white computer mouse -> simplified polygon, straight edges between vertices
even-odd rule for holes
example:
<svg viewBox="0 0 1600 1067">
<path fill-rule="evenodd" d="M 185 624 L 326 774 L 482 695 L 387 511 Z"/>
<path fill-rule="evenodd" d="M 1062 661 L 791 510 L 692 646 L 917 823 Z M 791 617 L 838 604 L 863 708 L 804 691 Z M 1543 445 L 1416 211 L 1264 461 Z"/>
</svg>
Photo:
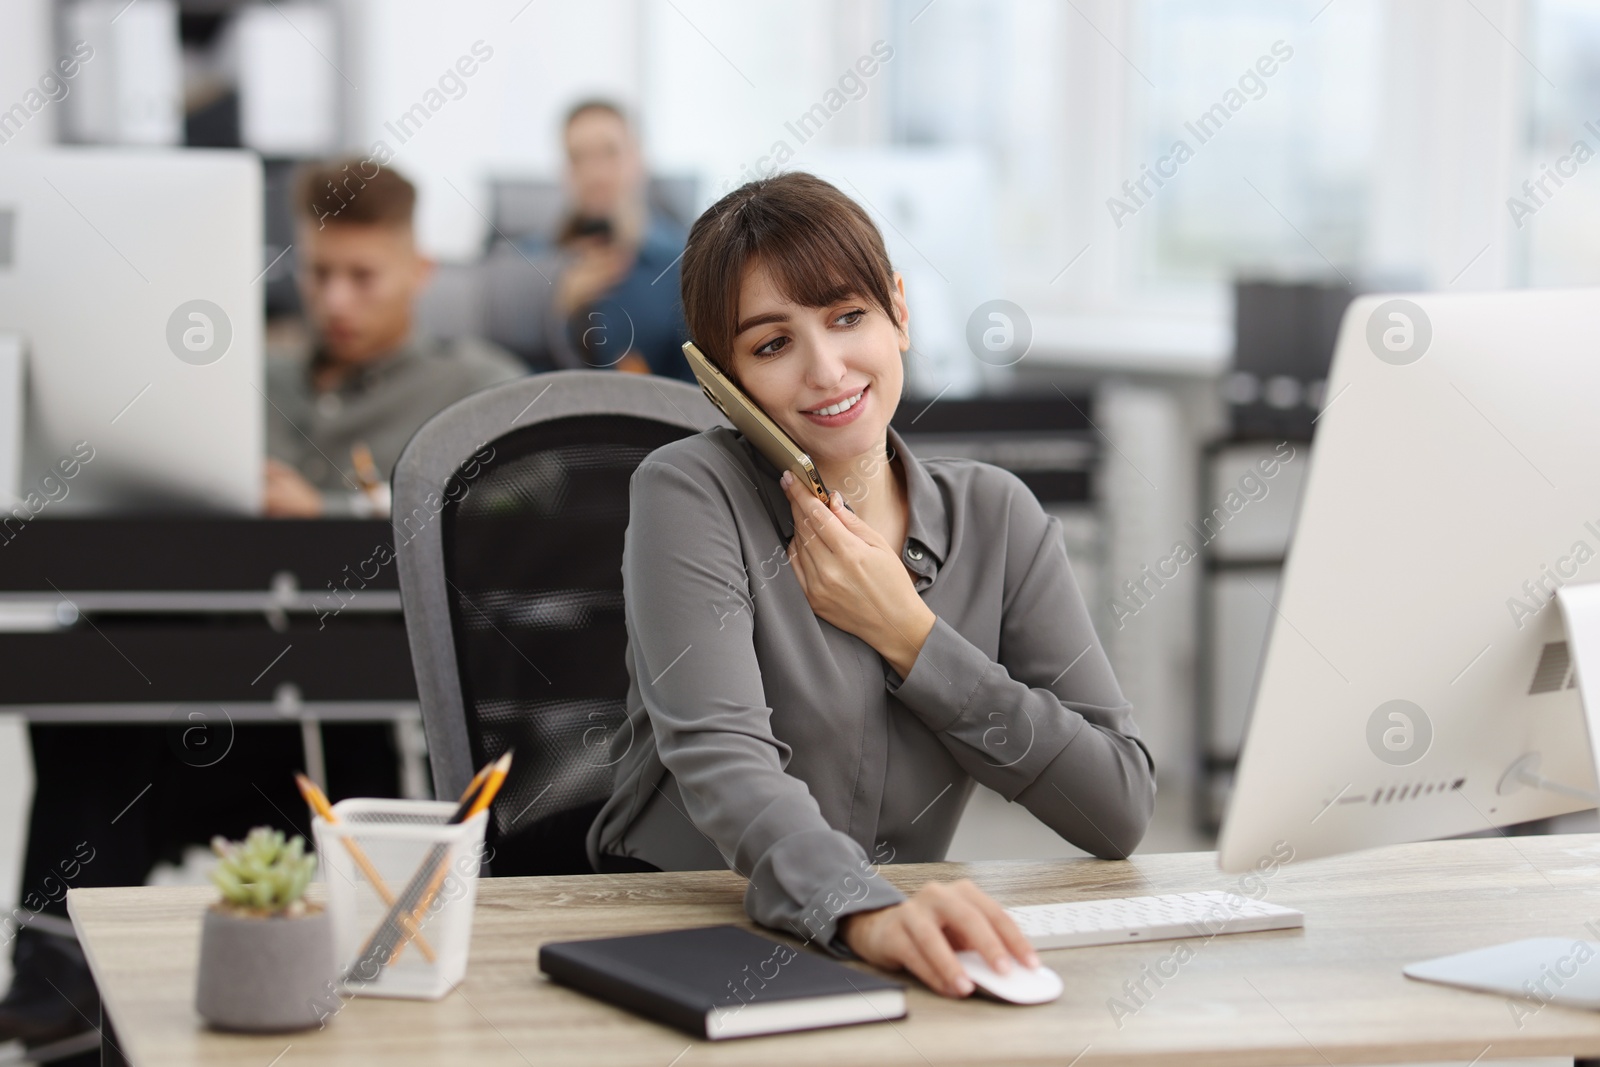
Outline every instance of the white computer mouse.
<svg viewBox="0 0 1600 1067">
<path fill-rule="evenodd" d="M 979 990 L 997 999 L 1020 1005 L 1035 1005 L 1053 1001 L 1061 996 L 1064 986 L 1058 973 L 1043 965 L 1030 969 L 1016 962 L 1009 973 L 1003 974 L 994 971 L 979 952 L 967 950 L 955 953 L 965 972 Z"/>
</svg>

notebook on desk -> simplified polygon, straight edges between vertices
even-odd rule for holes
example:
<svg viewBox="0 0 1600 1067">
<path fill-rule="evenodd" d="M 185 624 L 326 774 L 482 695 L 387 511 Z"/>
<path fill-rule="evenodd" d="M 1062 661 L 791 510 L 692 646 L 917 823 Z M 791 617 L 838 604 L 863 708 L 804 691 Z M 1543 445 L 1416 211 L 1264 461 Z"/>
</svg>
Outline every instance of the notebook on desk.
<svg viewBox="0 0 1600 1067">
<path fill-rule="evenodd" d="M 904 986 L 727 925 L 641 935 L 545 944 L 539 952 L 539 968 L 552 980 L 701 1037 L 715 1040 L 897 1019 L 907 1015 Z"/>
</svg>

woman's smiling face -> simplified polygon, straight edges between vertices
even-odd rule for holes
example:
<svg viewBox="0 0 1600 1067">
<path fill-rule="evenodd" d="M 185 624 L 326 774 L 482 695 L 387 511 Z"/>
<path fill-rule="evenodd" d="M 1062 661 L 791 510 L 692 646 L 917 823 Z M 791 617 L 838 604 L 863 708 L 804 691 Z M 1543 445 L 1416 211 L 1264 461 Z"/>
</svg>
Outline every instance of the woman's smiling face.
<svg viewBox="0 0 1600 1067">
<path fill-rule="evenodd" d="M 746 269 L 741 286 L 732 355 L 733 375 L 748 394 L 820 467 L 839 468 L 866 454 L 880 452 L 903 387 L 902 353 L 909 349 L 908 314 L 902 277 L 895 272 L 890 298 L 900 323 L 898 327 L 874 302 L 856 294 L 845 294 L 819 308 L 795 303 L 777 288 L 758 260 Z"/>
</svg>

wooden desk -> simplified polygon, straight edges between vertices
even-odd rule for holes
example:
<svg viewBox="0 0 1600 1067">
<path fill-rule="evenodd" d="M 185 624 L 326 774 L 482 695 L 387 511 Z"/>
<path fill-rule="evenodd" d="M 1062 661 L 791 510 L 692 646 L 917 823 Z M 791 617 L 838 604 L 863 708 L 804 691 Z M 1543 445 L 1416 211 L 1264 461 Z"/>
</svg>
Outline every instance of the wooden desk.
<svg viewBox="0 0 1600 1067">
<path fill-rule="evenodd" d="M 397 1064 L 525 1067 L 549 1064 L 648 1065 L 750 1064 L 774 1065 L 1103 1064 L 1268 1065 L 1492 1060 L 1517 1056 L 1600 1054 L 1600 1014 L 1549 1006 L 1517 1022 L 1506 1000 L 1407 980 L 1403 963 L 1534 934 L 1593 938 L 1582 924 L 1600 918 L 1600 835 L 1463 840 L 1403 846 L 1280 869 L 1268 879 L 1265 899 L 1304 909 L 1306 929 L 1046 952 L 1043 957 L 1066 979 L 1066 996 L 1047 1007 L 1018 1008 L 976 999 L 950 1002 L 912 983 L 908 1020 L 722 1043 L 699 1041 L 548 982 L 536 970 L 540 942 L 725 922 L 742 922 L 743 880 L 727 872 L 489 880 L 480 887 L 469 976 L 457 991 L 438 1003 L 356 998 L 323 1031 L 248 1038 L 205 1031 L 192 1008 L 201 909 L 214 894 L 207 888 L 77 889 L 68 894 L 69 909 L 99 984 L 119 1047 L 137 1067 Z M 931 878 L 969 876 L 1004 904 L 1234 887 L 1239 879 L 1216 871 L 1214 853 L 1139 856 L 1128 862 L 929 864 L 883 868 L 888 878 L 907 890 Z M 1172 957 L 1182 944 L 1189 958 L 1124 1019 L 1114 1019 L 1109 1000 L 1135 1007 L 1123 987 Z"/>
</svg>

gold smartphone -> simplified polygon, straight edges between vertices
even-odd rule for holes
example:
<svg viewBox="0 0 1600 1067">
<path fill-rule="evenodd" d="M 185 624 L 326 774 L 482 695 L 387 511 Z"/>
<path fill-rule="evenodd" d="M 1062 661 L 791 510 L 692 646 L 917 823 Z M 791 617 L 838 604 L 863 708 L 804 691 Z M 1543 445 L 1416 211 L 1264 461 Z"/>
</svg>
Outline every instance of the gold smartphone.
<svg viewBox="0 0 1600 1067">
<path fill-rule="evenodd" d="M 682 350 L 704 394 L 778 471 L 789 470 L 825 504 L 829 502 L 829 493 L 809 456 L 730 379 L 707 358 L 692 341 L 682 344 Z"/>
</svg>

